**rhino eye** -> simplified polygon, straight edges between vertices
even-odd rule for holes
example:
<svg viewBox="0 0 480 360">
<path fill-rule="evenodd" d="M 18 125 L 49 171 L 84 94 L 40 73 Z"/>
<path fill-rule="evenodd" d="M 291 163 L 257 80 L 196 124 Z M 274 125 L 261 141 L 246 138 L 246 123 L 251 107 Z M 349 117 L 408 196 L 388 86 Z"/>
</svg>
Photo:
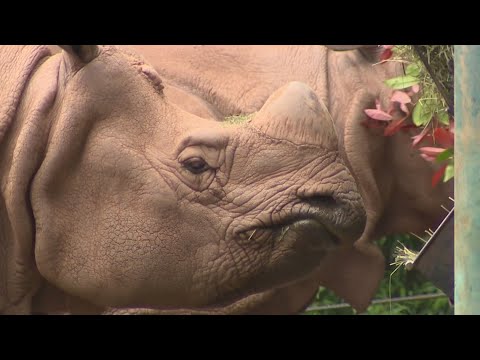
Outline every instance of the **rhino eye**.
<svg viewBox="0 0 480 360">
<path fill-rule="evenodd" d="M 196 157 L 195 158 L 191 158 L 184 161 L 183 163 L 183 167 L 187 169 L 189 171 L 194 174 L 199 174 L 204 172 L 210 169 L 209 165 L 202 158 Z"/>
</svg>

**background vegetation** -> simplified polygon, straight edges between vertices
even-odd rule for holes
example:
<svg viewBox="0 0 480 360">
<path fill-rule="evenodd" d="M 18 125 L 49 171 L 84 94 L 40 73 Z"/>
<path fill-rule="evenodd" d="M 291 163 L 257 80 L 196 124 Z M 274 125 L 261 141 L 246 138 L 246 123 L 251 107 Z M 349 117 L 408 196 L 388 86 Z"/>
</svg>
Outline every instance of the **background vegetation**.
<svg viewBox="0 0 480 360">
<path fill-rule="evenodd" d="M 397 266 L 391 265 L 386 269 L 384 278 L 376 295 L 376 299 L 388 299 L 392 298 L 424 294 L 444 294 L 415 270 L 409 271 L 403 266 L 393 273 Z M 369 315 L 453 315 L 453 307 L 450 306 L 447 296 L 429 300 L 422 300 L 377 304 L 372 304 L 364 314 Z M 382 249 L 389 265 L 394 262 L 394 249 L 402 244 L 410 249 L 418 252 L 422 248 L 423 244 L 421 241 L 408 235 L 400 235 L 382 238 L 379 242 L 379 245 Z M 330 291 L 324 288 L 320 288 L 317 294 L 315 302 L 310 307 L 323 307 L 327 305 L 344 303 L 343 301 Z M 313 315 L 317 314 L 326 315 L 352 315 L 356 312 L 350 307 L 339 309 L 330 309 L 318 311 L 308 311 L 304 314 Z"/>
<path fill-rule="evenodd" d="M 381 109 L 377 103 L 376 109 L 366 109 L 368 127 L 384 126 L 385 130 L 382 136 L 391 136 L 405 128 L 418 128 L 418 135 L 412 138 L 412 146 L 418 146 L 421 156 L 427 161 L 443 164 L 439 171 L 432 177 L 432 187 L 440 181 L 449 181 L 453 179 L 454 154 L 453 150 L 454 130 L 453 97 L 453 45 L 383 45 L 382 61 L 400 61 L 404 66 L 404 75 L 387 80 L 386 84 L 394 90 L 389 109 Z M 415 256 L 425 243 L 410 235 L 399 235 L 382 238 L 378 244 L 383 251 L 389 265 L 375 299 L 387 299 L 386 303 L 372 304 L 365 313 L 372 315 L 440 315 L 453 314 L 453 309 L 446 296 L 428 300 L 422 300 L 395 302 L 387 302 L 393 298 L 426 294 L 444 294 L 415 270 L 409 271 L 403 266 L 398 266 L 399 261 L 395 257 L 397 248 L 409 249 L 404 255 Z M 325 288 L 320 288 L 313 303 L 310 308 L 325 308 L 329 305 L 342 304 L 342 300 Z M 306 314 L 356 314 L 350 306 L 341 308 L 307 311 Z M 400 106 L 404 116 L 396 119 L 392 116 L 395 106 Z"/>
</svg>

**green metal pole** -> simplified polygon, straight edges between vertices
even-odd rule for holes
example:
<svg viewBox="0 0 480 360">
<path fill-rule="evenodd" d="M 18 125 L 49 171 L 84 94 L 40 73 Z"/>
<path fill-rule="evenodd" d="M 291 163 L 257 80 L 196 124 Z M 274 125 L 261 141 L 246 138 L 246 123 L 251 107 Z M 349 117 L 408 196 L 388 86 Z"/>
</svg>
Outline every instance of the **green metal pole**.
<svg viewBox="0 0 480 360">
<path fill-rule="evenodd" d="M 480 314 L 480 46 L 466 45 L 455 45 L 455 181 L 455 311 L 455 315 Z"/>
</svg>

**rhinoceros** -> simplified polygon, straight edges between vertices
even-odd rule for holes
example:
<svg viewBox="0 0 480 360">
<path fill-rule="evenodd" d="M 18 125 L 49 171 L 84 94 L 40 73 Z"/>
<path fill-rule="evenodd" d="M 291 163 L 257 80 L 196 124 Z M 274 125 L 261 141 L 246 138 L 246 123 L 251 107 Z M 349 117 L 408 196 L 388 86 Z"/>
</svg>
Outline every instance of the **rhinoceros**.
<svg viewBox="0 0 480 360">
<path fill-rule="evenodd" d="M 0 47 L 0 76 L 3 86 L 0 91 L 0 313 L 295 313 L 308 305 L 320 284 L 331 288 L 360 311 L 367 307 L 384 272 L 383 255 L 369 242 L 383 233 L 418 228 L 436 220 L 440 203 L 445 197 L 444 186 L 432 190 L 426 180 L 431 173 L 418 158 L 405 162 L 413 154 L 393 151 L 407 142 L 399 136 L 392 143 L 372 136 L 357 125 L 365 107 L 377 96 L 389 93 L 380 82 L 391 73 L 391 67 L 371 67 L 372 53 L 363 51 L 335 53 L 323 47 L 134 47 L 133 52 L 112 47 L 66 46 L 61 54 L 56 47 Z M 218 123 L 228 114 L 257 112 L 249 122 L 236 126 Z M 385 168 L 384 157 L 393 158 L 392 169 Z"/>
<path fill-rule="evenodd" d="M 227 124 L 198 116 L 175 105 L 165 91 L 162 78 L 146 61 L 132 52 L 113 46 L 65 45 L 60 53 L 46 46 L 0 46 L 0 283 L 0 314 L 91 313 L 160 313 L 164 311 L 200 311 L 243 313 L 273 312 L 284 313 L 297 311 L 311 300 L 311 292 L 275 308 L 275 289 L 283 288 L 320 272 L 328 285 L 340 285 L 346 279 L 355 278 L 361 287 L 359 307 L 364 307 L 376 284 L 377 277 L 357 276 L 354 258 L 369 259 L 370 254 L 354 245 L 365 229 L 366 216 L 363 202 L 354 179 L 339 151 L 339 144 L 327 103 L 307 85 L 298 81 L 288 82 L 277 88 L 250 121 L 237 125 Z M 369 263 L 376 270 L 381 269 L 382 260 Z"/>
</svg>

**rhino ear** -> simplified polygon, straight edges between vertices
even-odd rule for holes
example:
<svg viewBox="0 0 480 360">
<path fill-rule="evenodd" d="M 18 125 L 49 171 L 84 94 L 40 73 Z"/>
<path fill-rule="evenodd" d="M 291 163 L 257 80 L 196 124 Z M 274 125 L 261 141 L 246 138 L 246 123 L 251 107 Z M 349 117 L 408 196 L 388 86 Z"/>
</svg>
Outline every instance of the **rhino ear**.
<svg viewBox="0 0 480 360">
<path fill-rule="evenodd" d="M 58 45 L 60 47 L 71 55 L 78 59 L 84 63 L 88 63 L 96 57 L 97 57 L 99 53 L 99 49 L 97 45 Z"/>
<path fill-rule="evenodd" d="M 369 62 L 374 63 L 380 62 L 380 56 L 382 52 L 382 47 L 379 45 L 324 45 L 328 48 L 334 51 L 341 51 L 358 50 Z"/>
</svg>

